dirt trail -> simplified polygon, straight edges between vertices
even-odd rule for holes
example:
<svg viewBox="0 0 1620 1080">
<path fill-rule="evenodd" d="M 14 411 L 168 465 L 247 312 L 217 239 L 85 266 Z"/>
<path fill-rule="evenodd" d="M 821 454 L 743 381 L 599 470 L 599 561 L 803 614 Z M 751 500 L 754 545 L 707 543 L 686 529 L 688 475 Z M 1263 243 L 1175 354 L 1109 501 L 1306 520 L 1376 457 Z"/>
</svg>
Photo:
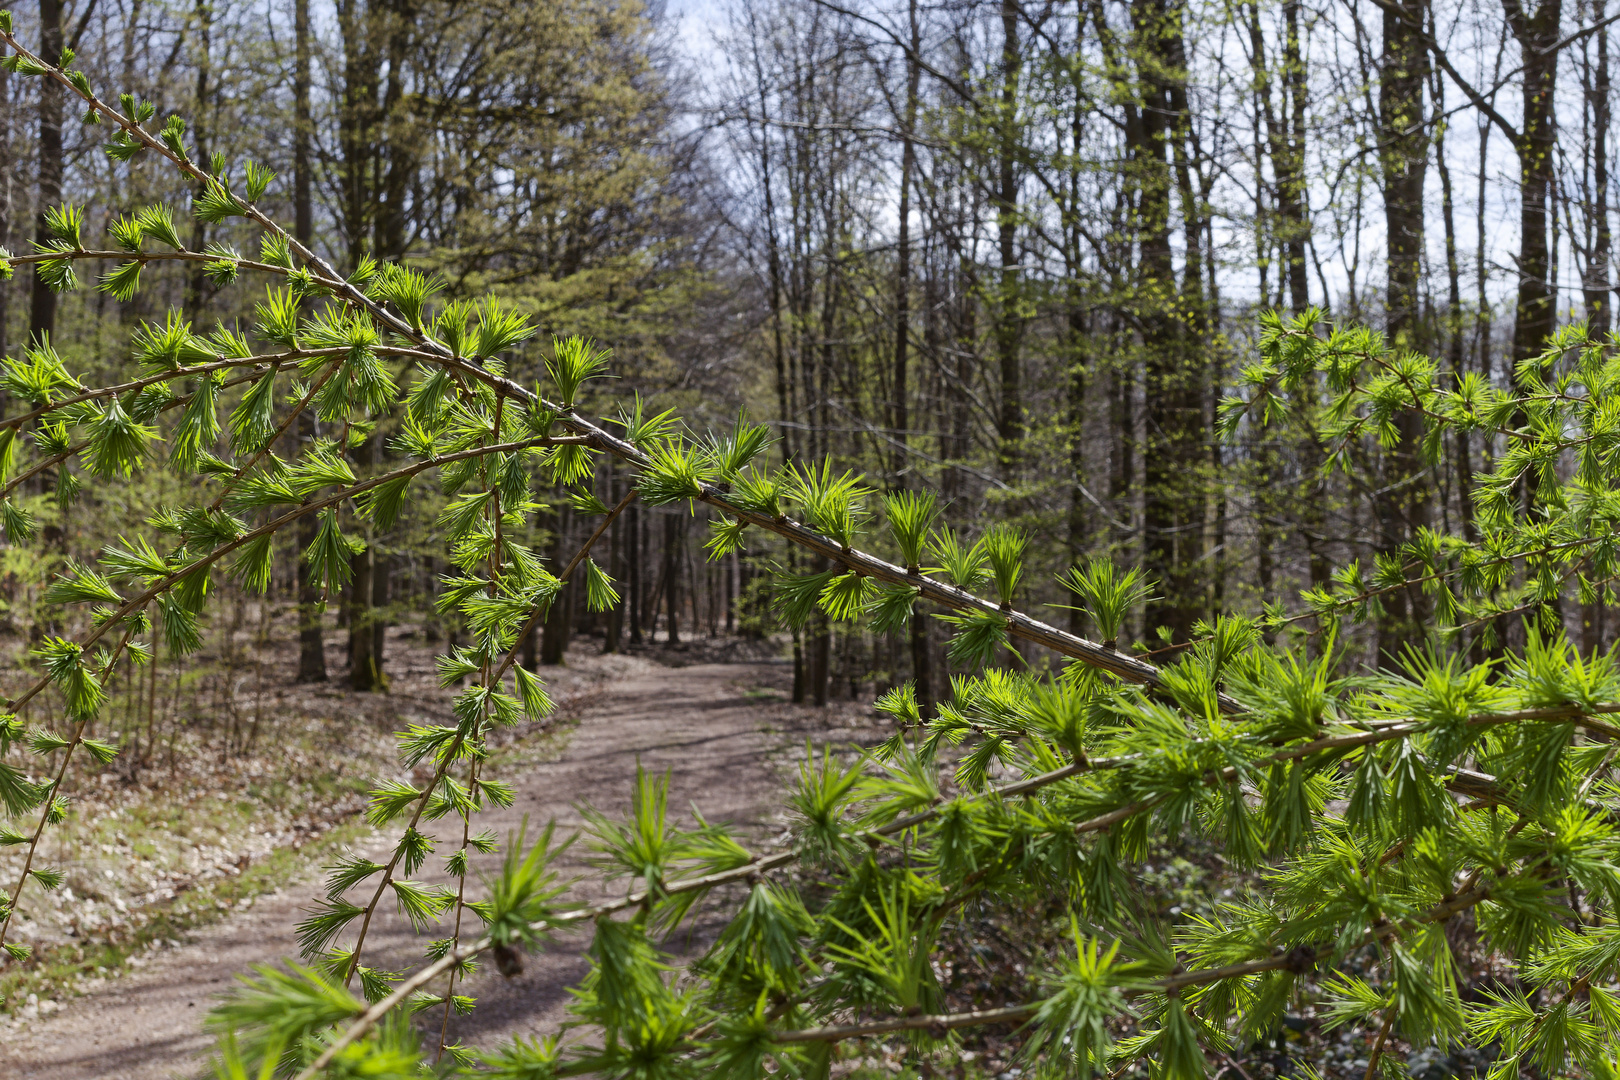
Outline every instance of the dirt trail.
<svg viewBox="0 0 1620 1080">
<path fill-rule="evenodd" d="M 760 701 L 756 689 L 786 690 L 787 671 L 768 663 L 703 664 L 673 669 L 635 658 L 594 707 L 587 709 L 558 760 L 499 775 L 516 788 L 514 805 L 477 818 L 505 838 L 527 814 L 532 830 L 554 817 L 562 830 L 582 824 L 574 804 L 585 801 L 613 813 L 626 807 L 637 760 L 650 771 L 671 771 L 671 818 L 679 817 L 694 802 L 711 821 L 735 821 L 753 841 L 767 845 L 780 832 L 780 775 L 770 758 L 807 736 L 818 737 L 846 717 Z M 157 953 L 146 967 L 80 999 L 0 1046 L 0 1076 L 45 1080 L 85 1080 L 115 1076 L 128 1080 L 156 1080 L 197 1075 L 210 1043 L 200 1027 L 212 1000 L 249 966 L 296 954 L 293 927 L 313 893 L 313 879 L 261 898 L 254 907 L 200 933 L 179 949 Z M 488 969 L 457 989 L 479 999 L 473 1014 L 451 1020 L 450 1040 L 490 1048 L 512 1035 L 553 1032 L 568 1001 L 566 988 L 586 971 L 583 937 L 574 935 L 543 956 L 530 957 L 524 974 L 507 982 Z M 374 928 L 367 946 L 367 962 L 405 966 L 422 948 L 401 920 L 391 916 Z M 584 850 L 569 853 L 574 871 L 585 875 Z M 600 894 L 588 880 L 576 887 L 580 899 Z M 446 854 L 460 841 L 443 822 Z M 491 870 L 499 857 L 487 856 L 480 869 Z M 381 841 L 368 855 L 385 852 Z"/>
</svg>

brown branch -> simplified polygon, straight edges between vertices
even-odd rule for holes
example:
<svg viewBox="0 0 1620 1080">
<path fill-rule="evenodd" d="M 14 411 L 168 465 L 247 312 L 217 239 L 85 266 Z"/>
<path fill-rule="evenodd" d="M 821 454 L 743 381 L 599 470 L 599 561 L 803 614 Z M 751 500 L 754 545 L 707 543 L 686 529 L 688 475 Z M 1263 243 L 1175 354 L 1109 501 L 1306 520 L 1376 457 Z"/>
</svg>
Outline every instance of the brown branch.
<svg viewBox="0 0 1620 1080">
<path fill-rule="evenodd" d="M 286 276 L 292 272 L 288 268 L 233 256 L 219 255 L 182 250 L 171 252 L 159 252 L 83 249 L 41 252 L 24 255 L 10 256 L 6 261 L 15 265 L 54 261 L 83 259 L 130 262 L 176 261 L 229 262 L 239 267 Z"/>
<path fill-rule="evenodd" d="M 51 402 L 28 413 L 0 420 L 0 430 L 16 427 L 55 411 L 83 402 L 143 389 L 153 384 L 207 373 L 216 370 L 278 362 L 286 359 L 346 351 L 341 349 L 331 349 L 227 359 L 189 367 L 179 368 L 117 385 L 95 389 L 59 401 Z"/>
</svg>

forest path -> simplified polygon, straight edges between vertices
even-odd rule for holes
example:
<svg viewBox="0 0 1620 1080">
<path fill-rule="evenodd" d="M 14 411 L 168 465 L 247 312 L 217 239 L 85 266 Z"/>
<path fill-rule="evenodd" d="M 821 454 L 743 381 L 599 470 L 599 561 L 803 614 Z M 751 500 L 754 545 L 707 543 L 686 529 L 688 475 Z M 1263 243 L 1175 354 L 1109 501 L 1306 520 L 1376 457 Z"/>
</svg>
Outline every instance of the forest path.
<svg viewBox="0 0 1620 1080">
<path fill-rule="evenodd" d="M 792 671 L 771 663 L 732 663 L 669 667 L 631 658 L 621 676 L 605 685 L 599 702 L 585 710 L 558 760 L 496 771 L 516 792 L 512 808 L 483 813 L 474 822 L 506 838 L 528 816 L 531 836 L 553 817 L 561 835 L 583 824 L 575 805 L 583 801 L 614 814 L 628 807 L 637 760 L 652 773 L 671 772 L 670 820 L 681 820 L 695 803 L 710 821 L 736 822 L 747 840 L 767 843 L 781 833 L 781 772 L 770 760 L 811 738 L 849 739 L 854 718 L 837 710 L 814 710 L 782 704 Z M 155 953 L 149 965 L 88 996 L 69 1001 L 61 1011 L 0 1046 L 0 1076 L 44 1080 L 160 1080 L 204 1074 L 210 1040 L 202 1031 L 203 1018 L 216 997 L 252 965 L 297 955 L 293 927 L 316 892 L 314 875 L 259 900 L 252 908 L 201 932 L 179 949 Z M 566 989 L 586 972 L 585 934 L 563 936 L 543 955 L 527 957 L 525 974 L 505 981 L 489 966 L 456 989 L 479 999 L 471 1015 L 450 1020 L 450 1039 L 490 1049 L 513 1035 L 554 1032 L 569 999 Z M 366 962 L 403 967 L 421 954 L 422 942 L 390 911 L 368 938 Z M 677 953 L 700 950 L 711 929 L 700 916 L 696 933 L 671 944 Z M 583 845 L 577 844 L 567 855 L 565 870 L 588 875 Z M 459 823 L 441 822 L 443 854 L 460 844 Z M 579 900 L 601 897 L 601 886 L 586 878 L 571 891 Z M 364 853 L 386 862 L 389 840 L 378 839 Z M 434 856 L 419 876 L 433 881 L 441 860 Z M 499 863 L 498 854 L 474 863 L 487 873 Z M 483 891 L 468 879 L 475 896 Z"/>
</svg>

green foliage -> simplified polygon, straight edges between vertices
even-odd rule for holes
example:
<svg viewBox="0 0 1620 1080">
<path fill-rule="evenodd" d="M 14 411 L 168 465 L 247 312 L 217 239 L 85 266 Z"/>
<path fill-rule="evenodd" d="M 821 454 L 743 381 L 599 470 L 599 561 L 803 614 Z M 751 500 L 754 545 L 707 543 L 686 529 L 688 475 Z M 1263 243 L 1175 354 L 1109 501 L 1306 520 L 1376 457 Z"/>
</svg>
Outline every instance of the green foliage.
<svg viewBox="0 0 1620 1080">
<path fill-rule="evenodd" d="M 375 275 L 369 283 L 368 294 L 376 299 L 392 304 L 412 327 L 421 329 L 427 302 L 444 289 L 444 282 L 436 276 L 391 264 L 384 264 L 377 267 Z"/>
<path fill-rule="evenodd" d="M 719 478 L 724 483 L 736 483 L 741 472 L 752 464 L 757 457 L 768 449 L 772 442 L 768 426 L 748 423 L 745 413 L 740 413 L 730 433 L 717 436 L 710 435 L 710 452 L 716 464 Z"/>
<path fill-rule="evenodd" d="M 535 332 L 526 317 L 504 306 L 494 299 L 481 304 L 473 354 L 477 359 L 488 359 L 505 352 L 529 338 Z"/>
<path fill-rule="evenodd" d="M 1043 1000 L 1033 1020 L 1034 1033 L 1025 1046 L 1025 1055 L 1033 1061 L 1043 1052 L 1066 1063 L 1081 1080 L 1088 1080 L 1098 1070 L 1107 1067 L 1113 1040 L 1108 1022 L 1127 1011 L 1120 989 L 1132 981 L 1117 963 L 1120 945 L 1116 940 L 1105 952 L 1097 940 L 1084 938 L 1076 925 L 1073 929 L 1075 952 L 1055 974 L 1051 995 Z"/>
<path fill-rule="evenodd" d="M 825 459 L 819 469 L 813 465 L 803 469 L 791 465 L 787 471 L 786 494 L 800 504 L 807 523 L 847 550 L 851 547 L 865 518 L 863 500 L 868 491 L 861 486 L 860 478 L 849 472 L 835 476 L 831 459 Z"/>
<path fill-rule="evenodd" d="M 293 964 L 284 969 L 261 965 L 255 968 L 256 976 L 241 976 L 241 987 L 228 999 L 210 1011 L 207 1023 L 212 1030 L 230 1033 L 234 1051 L 245 1065 L 255 1069 L 262 1063 L 277 1063 L 283 1053 L 300 1044 L 304 1039 L 340 1021 L 359 1014 L 366 1005 L 311 968 Z"/>
<path fill-rule="evenodd" d="M 593 559 L 587 558 L 584 563 L 586 583 L 586 602 L 588 610 L 601 612 L 614 608 L 619 602 L 619 593 L 614 589 L 612 579 L 607 576 Z"/>
<path fill-rule="evenodd" d="M 884 496 L 884 505 L 893 540 L 900 552 L 903 565 L 910 571 L 919 568 L 925 544 L 939 513 L 936 498 L 932 492 L 900 491 Z"/>
<path fill-rule="evenodd" d="M 1019 582 L 1022 576 L 1024 553 L 1029 540 L 1021 530 L 999 523 L 988 531 L 980 541 L 998 595 L 1004 607 L 1010 607 Z"/>
<path fill-rule="evenodd" d="M 953 530 L 947 528 L 933 534 L 929 543 L 929 553 L 941 564 L 931 570 L 944 572 L 952 584 L 959 588 L 972 591 L 977 588 L 987 579 L 988 573 L 985 568 L 986 556 L 980 544 L 964 545 Z"/>
<path fill-rule="evenodd" d="M 671 438 L 647 447 L 648 464 L 638 480 L 638 488 L 644 501 L 651 506 L 663 505 L 698 497 L 702 492 L 702 485 L 713 477 L 713 462 L 701 449 Z"/>
<path fill-rule="evenodd" d="M 1610 1075 L 1620 957 L 1613 714 L 1620 713 L 1620 663 L 1571 646 L 1556 611 L 1568 594 L 1601 605 L 1615 577 L 1616 364 L 1612 347 L 1572 328 L 1497 389 L 1318 314 L 1265 318 L 1258 359 L 1222 415 L 1225 431 L 1293 416 L 1312 426 L 1333 468 L 1351 468 L 1359 446 L 1393 446 L 1416 416 L 1428 456 L 1444 436 L 1490 427 L 1506 446 L 1477 481 L 1475 542 L 1429 532 L 1306 593 L 1321 633 L 1303 647 L 1265 642 L 1284 616 L 1212 618 L 1158 669 L 1040 630 L 1075 662 L 1009 672 L 1013 605 L 1040 558 L 1027 531 L 999 521 L 966 534 L 944 526 L 931 493 L 890 492 L 882 503 L 901 571 L 856 551 L 872 491 L 829 457 L 768 471 L 769 430 L 740 416 L 728 432 L 689 439 L 674 413 L 619 407 L 628 452 L 582 415 L 610 355 L 583 335 L 555 338 L 544 364 L 556 401 L 505 378 L 534 325 L 513 302 L 439 299 L 438 273 L 366 259 L 341 281 L 258 216 L 272 175 L 250 162 L 238 196 L 219 157 L 195 199 L 197 218 L 258 235 L 267 288 L 251 327 L 199 335 L 177 311 L 136 327 L 128 354 L 144 385 L 115 392 L 84 385 L 47 339 L 4 361 L 0 389 L 30 410 L 0 435 L 0 473 L 41 479 L 0 502 L 8 542 L 21 543 L 98 482 L 124 483 L 166 458 L 187 489 L 90 563 L 54 561 L 43 599 L 70 608 L 31 651 L 42 693 L 69 725 L 0 719 L 0 846 L 33 854 L 68 807 L 55 779 L 76 753 L 105 764 L 117 747 L 89 738 L 120 664 L 198 650 L 222 567 L 252 591 L 269 589 L 278 532 L 315 514 L 308 579 L 329 594 L 349 583 L 351 557 L 412 515 L 442 541 L 454 571 L 440 582 L 438 609 L 469 635 L 438 663 L 454 714 L 400 732 L 398 757 L 415 782 L 383 776 L 371 786 L 366 818 L 398 836 L 387 863 L 348 853 L 328 864 L 324 894 L 297 927 L 300 949 L 317 967 L 262 968 L 212 1014 L 222 1076 L 274 1075 L 332 1053 L 329 1075 L 419 1075 L 420 1057 L 404 1018 L 370 1028 L 338 1051 L 333 1036 L 366 1008 L 400 978 L 363 963 L 376 907 L 389 902 L 418 931 L 457 920 L 426 952 L 436 984 L 413 1005 L 473 1006 L 456 985 L 485 950 L 504 971 L 569 927 L 589 933 L 590 970 L 569 1008 L 587 1039 L 521 1041 L 488 1056 L 452 1048 L 440 1072 L 505 1076 L 825 1075 L 829 1026 L 872 1018 L 923 1057 L 979 1018 L 933 1015 L 956 1005 L 935 973 L 941 951 L 1003 910 L 1074 945 L 1025 955 L 1028 1000 L 1007 1010 L 1030 1068 L 1119 1076 L 1140 1060 L 1156 1078 L 1202 1078 L 1212 1054 L 1268 1035 L 1287 1007 L 1394 1034 L 1406 1044 L 1497 1044 L 1498 1074 Z M 779 560 L 771 597 L 788 628 L 847 621 L 879 635 L 906 629 L 924 595 L 952 628 L 950 699 L 931 703 L 903 684 L 877 703 L 898 729 L 873 752 L 807 746 L 790 793 L 787 849 L 756 855 L 726 825 L 671 817 L 668 780 L 638 770 L 627 815 L 583 809 L 594 868 L 628 887 L 594 906 L 568 900 L 557 866 L 572 838 L 514 836 L 482 896 L 413 880 L 436 854 L 457 879 L 497 843 L 471 831 L 484 804 L 510 805 L 512 789 L 486 774 L 492 730 L 553 711 L 542 681 L 513 661 L 521 630 L 546 613 L 563 584 L 535 551 L 536 479 L 565 487 L 581 515 L 609 512 L 592 488 L 600 453 L 625 457 L 649 506 L 703 500 L 722 511 L 708 548 L 717 556 L 740 550 L 745 520 L 827 561 Z M 1381 592 L 1418 587 L 1450 632 L 1379 673 L 1343 676 L 1335 627 L 1375 610 Z M 1137 870 L 1153 849 L 1192 837 L 1211 847 L 1248 887 L 1167 912 Z M 1060 577 L 1109 646 L 1154 587 L 1140 571 L 1090 557 Z M 108 295 L 134 297 L 150 243 L 181 249 L 174 213 L 159 203 L 113 221 Z M 74 287 L 86 213 L 47 206 L 39 279 L 57 291 Z M 1451 921 L 1466 913 L 1515 982 L 1465 1000 Z M 718 908 L 714 946 L 678 976 L 649 933 L 675 931 L 703 901 Z M 1466 630 L 1528 612 L 1522 645 L 1475 663 Z M 125 94 L 108 154 L 130 161 L 154 109 Z M 19 905 L 66 883 L 62 872 L 36 860 L 5 897 L 5 934 Z M 607 611 L 622 600 L 599 564 L 582 559 L 586 606 Z M 279 459 L 270 444 L 302 414 L 329 426 Z M 241 269 L 233 248 L 210 246 L 202 269 L 221 288 Z M 370 438 L 393 454 L 361 478 L 345 455 Z M 437 468 L 444 501 L 413 508 L 410 479 Z M 184 162 L 186 123 L 175 116 L 155 137 Z M 427 823 L 454 816 L 466 842 L 438 845 Z M 8 70 L 40 76 L 52 66 L 14 47 Z"/>
<path fill-rule="evenodd" d="M 572 837 L 556 844 L 554 823 L 549 823 L 534 844 L 526 849 L 527 819 L 515 837 L 509 838 L 500 875 L 485 879 L 487 899 L 471 906 L 483 921 L 488 937 L 499 946 L 534 948 L 546 940 L 549 928 L 546 924 L 557 909 L 553 903 L 565 890 L 552 866 L 572 842 Z"/>
<path fill-rule="evenodd" d="M 1111 559 L 1092 559 L 1083 566 L 1073 566 L 1058 578 L 1060 584 L 1084 600 L 1081 608 L 1093 622 L 1104 644 L 1111 647 L 1117 642 L 1126 620 L 1137 606 L 1153 598 L 1154 585 L 1139 568 L 1134 567 L 1121 571 Z"/>
</svg>

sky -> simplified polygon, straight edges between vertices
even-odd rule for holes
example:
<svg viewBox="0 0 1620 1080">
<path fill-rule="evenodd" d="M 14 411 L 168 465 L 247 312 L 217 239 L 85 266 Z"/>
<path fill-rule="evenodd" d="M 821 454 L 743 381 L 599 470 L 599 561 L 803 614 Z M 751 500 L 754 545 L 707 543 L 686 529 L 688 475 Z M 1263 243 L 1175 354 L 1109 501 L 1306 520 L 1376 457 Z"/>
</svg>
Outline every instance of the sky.
<svg viewBox="0 0 1620 1080">
<path fill-rule="evenodd" d="M 714 33 L 724 24 L 726 0 L 663 0 L 666 13 L 678 23 L 677 35 L 687 56 L 702 57 L 714 49 Z"/>
</svg>

